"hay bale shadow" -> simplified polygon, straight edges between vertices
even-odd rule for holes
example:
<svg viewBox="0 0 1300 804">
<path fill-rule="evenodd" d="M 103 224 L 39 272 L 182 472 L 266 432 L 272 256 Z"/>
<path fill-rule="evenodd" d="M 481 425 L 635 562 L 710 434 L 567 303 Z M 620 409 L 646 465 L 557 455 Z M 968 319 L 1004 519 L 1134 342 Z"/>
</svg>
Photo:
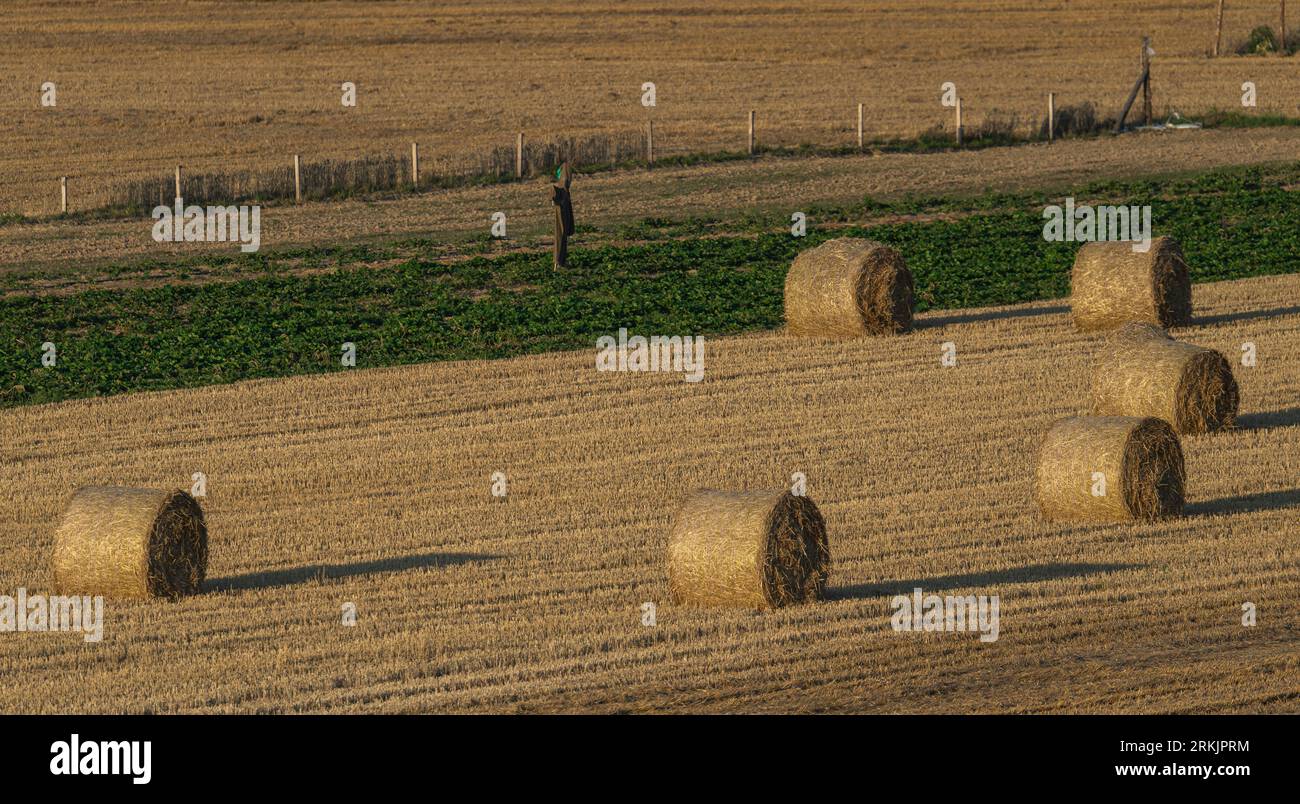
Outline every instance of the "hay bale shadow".
<svg viewBox="0 0 1300 804">
<path fill-rule="evenodd" d="M 1194 317 L 1188 326 L 1194 327 L 1214 325 L 1263 318 L 1300 314 L 1300 306 L 1290 306 L 1261 310 L 1251 310 L 1234 313 L 1222 314 L 1210 316 Z"/>
<path fill-rule="evenodd" d="M 1289 508 L 1300 507 L 1300 488 L 1280 491 L 1254 493 L 1189 504 L 1184 509 L 1185 515 L 1202 515 L 1248 513 Z"/>
<path fill-rule="evenodd" d="M 1274 411 L 1246 414 L 1237 417 L 1235 425 L 1238 429 L 1266 429 L 1276 427 L 1286 427 L 1300 424 L 1300 407 Z"/>
<path fill-rule="evenodd" d="M 1071 308 L 1067 305 L 1056 306 L 1027 309 L 1013 309 L 963 313 L 927 318 L 918 318 L 914 320 L 914 328 L 919 329 L 984 321 L 1069 313 Z"/>
<path fill-rule="evenodd" d="M 909 594 L 918 586 L 927 593 L 955 589 L 1038 582 L 1143 568 L 1142 564 L 1096 563 L 1055 563 L 984 572 L 963 574 L 872 584 L 862 584 L 831 589 L 827 595 L 827 599 L 858 599 Z"/>
<path fill-rule="evenodd" d="M 412 569 L 437 568 L 467 563 L 497 560 L 500 556 L 486 554 L 464 553 L 432 553 L 337 565 L 314 565 L 210 579 L 204 585 L 204 592 L 217 592 L 286 587 L 310 582 L 314 580 L 329 580 L 376 574 L 399 572 Z"/>
</svg>

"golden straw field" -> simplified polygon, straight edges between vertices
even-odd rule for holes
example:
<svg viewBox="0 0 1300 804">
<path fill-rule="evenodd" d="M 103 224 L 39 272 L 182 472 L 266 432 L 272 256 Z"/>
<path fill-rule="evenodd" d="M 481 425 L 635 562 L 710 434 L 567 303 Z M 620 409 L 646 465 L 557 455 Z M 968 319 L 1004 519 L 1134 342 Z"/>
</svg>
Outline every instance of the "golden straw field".
<svg viewBox="0 0 1300 804">
<path fill-rule="evenodd" d="M 1300 105 L 1300 75 L 1292 58 L 1205 58 L 1213 37 L 1213 3 L 1200 0 L 1148 3 L 1141 0 L 927 0 L 923 2 L 824 0 L 713 0 L 707 3 L 601 2 L 298 3 L 108 2 L 49 4 L 6 2 L 0 39 L 0 211 L 42 216 L 58 212 L 59 177 L 68 175 L 73 210 L 102 204 L 114 183 L 150 176 L 167 177 L 178 162 L 192 173 L 287 167 L 296 152 L 311 160 L 376 153 L 407 154 L 411 141 L 420 141 L 426 171 L 460 163 L 496 146 L 512 146 L 517 131 L 536 141 L 642 129 L 649 116 L 639 99 L 644 81 L 657 86 L 656 149 L 662 155 L 744 149 L 748 109 L 757 111 L 759 145 L 849 145 L 855 140 L 857 103 L 865 104 L 867 137 L 910 137 L 937 124 L 952 125 L 951 110 L 939 106 L 941 83 L 954 82 L 973 126 L 995 111 L 1017 116 L 1023 129 L 1036 128 L 1046 114 L 1046 93 L 1054 91 L 1062 105 L 1089 101 L 1113 115 L 1136 77 L 1141 36 L 1152 36 L 1155 114 L 1239 108 L 1243 81 L 1258 85 L 1258 112 L 1295 114 Z M 1276 25 L 1276 4 L 1266 0 L 1230 2 L 1224 25 L 1224 50 L 1259 24 Z M 57 86 L 57 107 L 40 107 L 40 87 L 48 80 Z M 347 80 L 358 86 L 357 106 L 342 107 L 340 85 Z"/>
<path fill-rule="evenodd" d="M 1088 365 L 1103 336 L 1074 333 L 1064 302 L 921 315 L 912 334 L 838 342 L 767 333 L 707 340 L 705 380 L 688 384 L 675 374 L 597 373 L 590 350 L 488 362 L 454 362 L 86 400 L 0 411 L 6 459 L 0 463 L 0 589 L 46 591 L 53 530 L 72 488 L 98 484 L 188 488 L 192 472 L 207 473 L 211 563 L 206 593 L 176 602 L 106 601 L 103 643 L 87 645 L 79 634 L 36 634 L 0 640 L 0 712 L 650 711 L 755 712 L 1292 712 L 1300 708 L 1300 528 L 1294 514 L 1300 502 L 1300 275 L 1195 286 L 1195 321 L 1174 335 L 1227 354 L 1241 387 L 1238 429 L 1186 438 L 1187 515 L 1154 524 L 1044 524 L 1032 505 L 1034 451 L 1044 430 L 1058 418 L 1086 412 Z M 801 471 L 827 523 L 832 561 L 828 601 L 765 613 L 674 607 L 668 601 L 664 549 L 678 504 L 695 488 L 780 489 Z M 1001 638 L 987 644 L 971 633 L 907 634 L 890 630 L 891 597 L 920 586 L 928 593 L 1001 595 Z M 1244 341 L 1257 344 L 1258 365 L 1245 369 L 1236 358 Z M 490 475 L 508 477 L 508 501 L 492 500 Z M 940 366 L 941 343 L 956 344 L 957 366 Z M 657 602 L 657 626 L 641 625 L 642 603 Z M 1241 626 L 1242 603 L 1258 606 L 1258 626 Z M 356 605 L 356 626 L 341 625 L 341 606 Z"/>
</svg>

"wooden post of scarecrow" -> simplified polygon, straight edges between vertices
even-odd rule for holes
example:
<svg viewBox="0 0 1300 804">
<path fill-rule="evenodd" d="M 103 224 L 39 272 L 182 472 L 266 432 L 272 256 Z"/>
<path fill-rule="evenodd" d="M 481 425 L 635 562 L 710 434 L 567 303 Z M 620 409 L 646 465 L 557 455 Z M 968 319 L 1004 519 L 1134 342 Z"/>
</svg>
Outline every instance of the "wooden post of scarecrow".
<svg viewBox="0 0 1300 804">
<path fill-rule="evenodd" d="M 551 200 L 555 210 L 554 264 L 557 269 L 567 266 L 567 239 L 574 233 L 575 227 L 570 193 L 571 173 L 567 160 L 555 170 L 555 181 L 551 189 Z"/>
</svg>

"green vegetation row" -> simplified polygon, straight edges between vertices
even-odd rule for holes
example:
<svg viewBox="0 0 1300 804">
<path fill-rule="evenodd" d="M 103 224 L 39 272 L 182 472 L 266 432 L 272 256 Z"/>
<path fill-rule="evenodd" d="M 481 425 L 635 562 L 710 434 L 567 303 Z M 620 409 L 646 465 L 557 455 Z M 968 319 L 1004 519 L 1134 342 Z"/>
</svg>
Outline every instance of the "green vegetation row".
<svg viewBox="0 0 1300 804">
<path fill-rule="evenodd" d="M 182 283 L 123 291 L 91 291 L 62 296 L 16 295 L 0 301 L 0 406 L 341 370 L 342 343 L 356 343 L 358 368 L 471 358 L 492 358 L 594 346 L 595 338 L 623 327 L 645 334 L 723 334 L 777 327 L 781 322 L 784 272 L 796 253 L 834 236 L 866 236 L 891 244 L 903 253 L 916 279 L 918 310 L 963 308 L 1064 297 L 1077 244 L 1043 241 L 1041 208 L 1029 195 L 1000 197 L 955 220 L 919 220 L 862 227 L 829 225 L 854 210 L 890 208 L 867 199 L 855 206 L 810 210 L 808 236 L 792 237 L 783 221 L 766 220 L 767 232 L 712 237 L 668 238 L 632 245 L 573 250 L 569 269 L 553 271 L 548 253 L 521 253 L 444 263 L 415 257 L 385 270 L 345 267 L 348 259 L 374 257 L 395 246 L 332 247 L 230 257 L 231 261 L 264 270 L 254 278 L 208 284 Z M 1291 272 L 1300 264 L 1300 197 L 1259 170 L 1239 169 L 1165 181 L 1093 184 L 1075 196 L 1114 204 L 1152 204 L 1155 234 L 1169 234 L 1182 241 L 1195 282 Z M 276 271 L 276 261 L 292 259 L 296 265 L 343 263 L 336 271 L 303 276 Z M 649 232 L 709 227 L 713 222 L 644 221 Z M 931 209 L 944 201 L 900 201 L 899 209 Z M 42 343 L 58 349 L 55 367 L 42 366 Z"/>
<path fill-rule="evenodd" d="M 477 255 L 499 255 L 528 245 L 512 239 L 494 239 L 485 232 L 478 234 L 455 232 L 435 239 L 422 236 L 389 237 L 381 241 L 278 246 L 251 255 L 205 251 L 191 256 L 133 257 L 112 264 L 60 265 L 53 274 L 67 281 L 168 281 L 213 280 L 331 270 L 377 263 L 392 264 L 418 257 L 430 261 Z M 1221 168 L 1210 172 L 1186 171 L 1152 178 L 1094 181 L 1081 187 L 1060 187 L 1013 193 L 985 191 L 977 194 L 916 196 L 879 199 L 867 196 L 852 202 L 823 202 L 800 205 L 813 224 L 861 224 L 905 216 L 916 217 L 1022 210 L 1037 213 L 1047 204 L 1059 203 L 1064 195 L 1072 194 L 1079 203 L 1105 203 L 1127 199 L 1148 202 L 1154 199 L 1233 192 L 1254 192 L 1263 187 L 1300 185 L 1300 162 L 1277 165 Z M 652 217 L 594 225 L 579 221 L 578 245 L 596 246 L 609 241 L 653 242 L 692 237 L 758 235 L 782 226 L 771 211 L 755 209 L 721 216 Z M 0 274 L 0 294 L 26 294 L 49 284 L 52 269 L 40 265 L 6 267 Z"/>
</svg>

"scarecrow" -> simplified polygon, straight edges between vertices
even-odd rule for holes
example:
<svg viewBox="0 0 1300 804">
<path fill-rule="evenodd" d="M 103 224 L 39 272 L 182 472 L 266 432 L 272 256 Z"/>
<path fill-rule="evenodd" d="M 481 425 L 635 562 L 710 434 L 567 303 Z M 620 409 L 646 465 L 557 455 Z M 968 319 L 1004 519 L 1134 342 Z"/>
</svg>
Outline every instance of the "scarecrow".
<svg viewBox="0 0 1300 804">
<path fill-rule="evenodd" d="M 567 239 L 574 233 L 575 227 L 569 188 L 571 181 L 571 173 L 567 160 L 555 170 L 555 181 L 551 189 L 551 200 L 555 210 L 554 264 L 557 269 L 567 265 Z"/>
</svg>

